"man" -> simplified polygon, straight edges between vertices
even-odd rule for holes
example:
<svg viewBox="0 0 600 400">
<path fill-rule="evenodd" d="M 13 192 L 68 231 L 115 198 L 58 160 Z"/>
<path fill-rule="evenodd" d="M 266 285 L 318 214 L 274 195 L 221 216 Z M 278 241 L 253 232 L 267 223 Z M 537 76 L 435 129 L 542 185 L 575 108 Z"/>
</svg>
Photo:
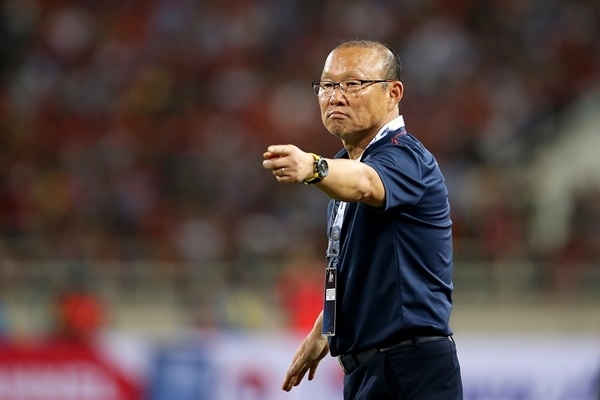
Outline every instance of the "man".
<svg viewBox="0 0 600 400">
<path fill-rule="evenodd" d="M 342 141 L 344 149 L 332 159 L 305 152 L 293 145 L 271 145 L 264 154 L 263 167 L 272 171 L 278 181 L 283 183 L 304 182 L 321 190 L 332 199 L 328 208 L 328 238 L 324 308 L 307 337 L 299 347 L 283 383 L 283 390 L 288 391 L 299 384 L 307 373 L 309 381 L 314 378 L 319 361 L 328 353 L 338 358 L 345 372 L 344 399 L 391 399 L 446 400 L 463 398 L 460 369 L 449 323 L 452 301 L 452 240 L 447 191 L 442 174 L 434 158 L 415 137 L 407 133 L 398 108 L 403 95 L 400 62 L 396 54 L 384 44 L 371 41 L 347 41 L 335 48 L 326 60 L 320 81 L 312 83 L 318 98 L 323 123 L 327 130 Z"/>
</svg>

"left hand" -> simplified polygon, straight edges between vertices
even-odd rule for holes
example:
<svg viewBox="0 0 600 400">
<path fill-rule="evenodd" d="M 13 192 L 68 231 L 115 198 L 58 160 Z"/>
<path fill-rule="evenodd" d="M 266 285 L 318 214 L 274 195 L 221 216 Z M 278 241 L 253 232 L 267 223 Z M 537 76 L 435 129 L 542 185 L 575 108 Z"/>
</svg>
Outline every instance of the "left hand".
<svg viewBox="0 0 600 400">
<path fill-rule="evenodd" d="M 294 386 L 298 386 L 301 382 L 308 371 L 308 381 L 314 379 L 318 365 L 323 358 L 328 354 L 329 350 L 328 340 L 323 336 L 319 334 L 310 334 L 301 344 L 297 350 L 290 367 L 283 382 L 282 389 L 289 392 Z"/>
</svg>

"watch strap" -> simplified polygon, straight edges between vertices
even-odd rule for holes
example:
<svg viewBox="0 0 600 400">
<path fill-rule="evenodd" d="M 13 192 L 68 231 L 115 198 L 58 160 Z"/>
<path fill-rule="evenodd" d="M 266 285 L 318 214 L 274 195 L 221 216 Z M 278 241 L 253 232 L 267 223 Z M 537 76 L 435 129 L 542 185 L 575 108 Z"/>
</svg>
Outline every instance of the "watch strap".
<svg viewBox="0 0 600 400">
<path fill-rule="evenodd" d="M 320 176 L 320 175 L 317 169 L 317 164 L 318 162 L 322 157 L 314 153 L 308 153 L 313 156 L 314 160 L 314 173 L 312 177 L 304 180 L 305 185 L 306 184 L 315 184 L 319 182 L 324 178 Z"/>
</svg>

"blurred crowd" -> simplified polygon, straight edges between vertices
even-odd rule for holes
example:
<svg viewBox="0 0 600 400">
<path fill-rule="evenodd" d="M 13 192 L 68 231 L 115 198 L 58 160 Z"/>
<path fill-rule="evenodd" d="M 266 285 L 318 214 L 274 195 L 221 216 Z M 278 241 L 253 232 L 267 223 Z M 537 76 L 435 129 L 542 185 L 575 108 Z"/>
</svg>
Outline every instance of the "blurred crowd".
<svg viewBox="0 0 600 400">
<path fill-rule="evenodd" d="M 598 234 L 600 193 L 597 187 L 581 194 L 568 242 L 546 254 L 533 254 L 528 244 L 529 201 L 524 180 L 516 168 L 542 138 L 536 136 L 535 125 L 560 111 L 600 82 L 600 2 L 593 0 L 380 0 L 376 1 L 182 0 L 3 0 L 0 15 L 0 260 L 42 260 L 171 261 L 248 263 L 279 258 L 299 248 L 324 249 L 325 196 L 303 185 L 279 185 L 261 166 L 262 152 L 271 143 L 293 143 L 305 149 L 333 157 L 341 144 L 324 130 L 310 82 L 319 78 L 324 59 L 331 48 L 342 38 L 367 37 L 385 41 L 398 51 L 403 61 L 405 92 L 402 107 L 408 130 L 422 140 L 438 158 L 451 192 L 457 259 L 491 260 L 535 257 L 544 260 L 575 255 L 597 263 L 600 255 L 595 245 L 579 240 L 579 235 Z"/>
</svg>

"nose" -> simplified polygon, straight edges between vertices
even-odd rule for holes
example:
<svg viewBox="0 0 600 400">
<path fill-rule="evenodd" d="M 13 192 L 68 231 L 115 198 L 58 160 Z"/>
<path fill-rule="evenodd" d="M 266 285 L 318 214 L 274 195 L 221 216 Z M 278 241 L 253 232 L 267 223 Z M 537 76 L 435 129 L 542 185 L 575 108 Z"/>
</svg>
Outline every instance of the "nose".
<svg viewBox="0 0 600 400">
<path fill-rule="evenodd" d="M 339 84 L 334 84 L 334 87 L 332 92 L 329 96 L 329 103 L 331 104 L 335 104 L 346 101 L 346 98 Z M 337 91 L 335 90 L 338 89 Z"/>
</svg>

